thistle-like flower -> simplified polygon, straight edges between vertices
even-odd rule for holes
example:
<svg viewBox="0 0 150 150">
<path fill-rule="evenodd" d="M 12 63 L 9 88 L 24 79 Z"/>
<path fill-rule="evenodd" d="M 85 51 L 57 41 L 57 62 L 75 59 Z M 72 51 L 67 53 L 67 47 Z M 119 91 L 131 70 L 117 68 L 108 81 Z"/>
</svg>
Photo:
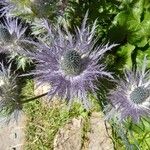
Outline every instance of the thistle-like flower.
<svg viewBox="0 0 150 150">
<path fill-rule="evenodd" d="M 81 29 L 77 28 L 75 36 L 71 35 L 69 31 L 65 28 L 65 33 L 58 28 L 57 32 L 54 36 L 47 24 L 47 28 L 51 37 L 50 47 L 47 44 L 43 45 L 38 45 L 39 49 L 37 53 L 32 54 L 33 58 L 37 61 L 37 65 L 36 70 L 32 73 L 35 74 L 37 79 L 41 84 L 44 82 L 49 83 L 51 86 L 48 93 L 51 99 L 55 94 L 62 98 L 67 99 L 70 104 L 76 98 L 81 101 L 83 105 L 87 108 L 89 107 L 88 92 L 91 91 L 95 94 L 96 85 L 93 83 L 100 77 L 107 77 L 112 78 L 112 74 L 106 71 L 106 66 L 101 63 L 99 65 L 99 61 L 106 52 L 116 45 L 107 46 L 109 45 L 101 46 L 94 47 L 96 41 L 94 39 L 96 25 L 96 21 L 90 31 L 90 27 L 86 25 L 87 13 L 83 22 Z"/>
<path fill-rule="evenodd" d="M 126 119 L 127 117 L 131 117 L 132 120 L 136 122 L 140 122 L 139 121 L 142 116 L 149 116 L 150 112 L 150 70 L 146 71 L 146 58 L 143 63 L 142 70 L 140 67 L 135 71 L 125 71 L 125 78 L 123 79 L 119 79 L 116 81 L 117 83 L 118 84 L 116 89 L 109 92 L 109 99 L 117 112 L 119 114 L 119 118 L 122 120 Z"/>
<path fill-rule="evenodd" d="M 5 21 L 5 23 L 0 25 L 0 53 L 5 53 L 9 55 L 10 60 L 14 59 L 15 58 L 21 58 L 18 62 L 18 64 L 23 61 L 26 60 L 28 62 L 30 62 L 30 60 L 26 57 L 26 53 L 25 52 L 32 49 L 33 48 L 28 42 L 29 38 L 28 40 L 26 36 L 25 35 L 26 27 L 23 27 L 21 22 L 19 23 L 18 19 L 11 18 L 7 18 Z M 19 66 L 22 67 L 22 69 L 25 64 L 21 63 L 23 64 Z"/>
<path fill-rule="evenodd" d="M 6 68 L 2 65 L 4 64 L 0 64 L 0 115 L 8 120 L 9 119 L 17 119 L 21 111 L 22 106 L 20 102 L 17 84 L 16 83 L 16 76 L 13 74 L 11 74 L 10 67 Z"/>
</svg>

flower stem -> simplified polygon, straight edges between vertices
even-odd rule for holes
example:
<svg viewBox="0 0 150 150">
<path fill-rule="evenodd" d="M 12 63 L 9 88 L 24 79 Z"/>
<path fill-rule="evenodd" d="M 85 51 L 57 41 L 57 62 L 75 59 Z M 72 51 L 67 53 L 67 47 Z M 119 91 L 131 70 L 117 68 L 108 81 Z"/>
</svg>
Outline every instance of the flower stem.
<svg viewBox="0 0 150 150">
<path fill-rule="evenodd" d="M 35 97 L 30 98 L 23 101 L 22 100 L 22 104 L 35 100 L 45 96 L 49 93 L 47 91 L 46 93 L 39 95 Z"/>
</svg>

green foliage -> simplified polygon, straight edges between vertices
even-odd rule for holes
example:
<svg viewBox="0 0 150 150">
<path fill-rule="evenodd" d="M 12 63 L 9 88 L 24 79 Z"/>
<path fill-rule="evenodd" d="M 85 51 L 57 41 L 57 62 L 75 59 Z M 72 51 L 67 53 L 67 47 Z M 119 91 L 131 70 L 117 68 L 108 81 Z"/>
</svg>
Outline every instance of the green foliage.
<svg viewBox="0 0 150 150">
<path fill-rule="evenodd" d="M 74 30 L 75 25 L 80 25 L 81 21 L 84 17 L 84 16 L 88 9 L 89 14 L 88 17 L 88 22 L 92 24 L 97 18 L 97 33 L 102 37 L 100 38 L 104 38 L 105 35 L 108 28 L 111 24 L 111 22 L 114 17 L 117 13 L 120 2 L 116 0 L 98 0 L 94 1 L 87 0 L 89 1 L 81 0 L 69 0 L 67 10 L 66 8 L 65 16 L 65 20 L 72 31 Z"/>
<path fill-rule="evenodd" d="M 22 55 L 18 55 L 17 53 L 12 53 L 8 56 L 10 61 L 16 60 L 15 61 L 15 62 L 17 65 L 17 69 L 23 69 L 21 70 L 25 71 L 25 68 L 32 63 L 32 60 L 27 57 Z"/>
<path fill-rule="evenodd" d="M 112 138 L 114 139 L 114 143 L 116 150 L 120 149 L 123 150 L 148 150 L 150 147 L 149 142 L 150 144 L 150 132 L 149 123 L 150 123 L 148 118 L 142 118 L 140 122 L 137 124 L 134 123 L 129 119 L 122 123 L 115 119 L 114 119 L 110 122 L 112 126 Z"/>
<path fill-rule="evenodd" d="M 148 0 L 143 0 L 135 1 L 137 0 L 133 0 L 131 1 L 125 1 L 120 5 L 122 6 L 119 13 L 114 17 L 113 23 L 110 29 L 109 33 L 109 37 L 113 43 L 113 39 L 116 42 L 120 43 L 120 47 L 121 47 L 128 43 L 134 46 L 134 48 L 131 55 L 129 57 L 128 53 L 131 49 L 131 47 L 128 47 L 127 50 L 126 57 L 132 59 L 133 66 L 136 62 L 136 56 L 140 51 L 140 50 L 144 51 L 148 50 L 149 44 L 149 40 L 150 34 L 149 30 L 150 26 L 150 13 L 149 8 L 150 10 L 150 5 L 148 2 Z M 127 67 L 130 68 L 132 62 L 128 63 L 128 59 L 125 63 L 127 64 Z M 114 33 L 115 35 L 115 31 L 117 35 L 113 36 Z M 143 59 L 139 60 L 142 61 Z"/>
<path fill-rule="evenodd" d="M 149 118 L 142 118 L 138 124 L 133 124 L 135 123 L 128 121 L 130 122 L 127 122 L 125 126 L 126 128 L 127 130 L 128 128 L 128 138 L 129 138 L 131 143 L 135 143 L 139 146 L 141 150 L 145 150 L 150 148 L 150 130 L 149 125 L 150 123 Z"/>
<path fill-rule="evenodd" d="M 145 55 L 149 61 L 150 59 L 150 47 L 148 45 L 144 48 L 147 50 L 139 50 L 139 48 L 137 54 L 136 58 L 136 62 L 139 64 L 141 64 L 141 60 L 144 60 Z M 150 69 L 150 62 L 148 62 L 148 66 Z"/>
<path fill-rule="evenodd" d="M 119 47 L 117 50 L 116 55 L 116 60 L 114 66 L 115 64 L 118 68 L 119 69 L 123 70 L 121 69 L 126 68 L 131 69 L 132 67 L 132 59 L 131 57 L 133 56 L 131 56 L 135 48 L 136 47 L 132 45 L 128 43 L 124 45 Z"/>
</svg>

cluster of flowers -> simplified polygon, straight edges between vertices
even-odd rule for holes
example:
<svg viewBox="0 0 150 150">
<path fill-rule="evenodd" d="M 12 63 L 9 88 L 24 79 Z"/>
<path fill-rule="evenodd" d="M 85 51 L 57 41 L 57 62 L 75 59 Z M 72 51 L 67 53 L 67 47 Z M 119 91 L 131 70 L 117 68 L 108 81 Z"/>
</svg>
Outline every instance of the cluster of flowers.
<svg viewBox="0 0 150 150">
<path fill-rule="evenodd" d="M 138 122 L 142 116 L 149 116 L 150 110 L 150 70 L 146 71 L 146 65 L 147 61 L 145 59 L 143 63 L 142 69 L 139 68 L 135 71 L 125 71 L 124 78 L 114 79 L 112 74 L 106 70 L 106 65 L 101 62 L 103 57 L 106 52 L 116 46 L 116 44 L 110 45 L 109 44 L 97 46 L 96 43 L 95 36 L 96 20 L 91 29 L 87 24 L 87 13 L 80 28 L 77 27 L 74 36 L 64 27 L 62 31 L 60 27 L 51 28 L 47 22 L 48 21 L 43 21 L 43 26 L 47 30 L 47 34 L 49 34 L 44 36 L 49 38 L 49 42 L 45 42 L 38 40 L 35 42 L 26 37 L 25 34 L 26 29 L 19 23 L 17 19 L 7 18 L 5 24 L 1 24 L 0 29 L 0 53 L 10 53 L 8 54 L 16 53 L 22 56 L 28 57 L 36 62 L 36 69 L 29 73 L 35 76 L 35 77 L 39 82 L 39 86 L 44 83 L 49 83 L 51 86 L 47 94 L 51 100 L 55 95 L 67 100 L 70 105 L 75 98 L 81 101 L 85 108 L 90 108 L 90 102 L 88 94 L 90 92 L 96 96 L 96 92 L 97 88 L 96 81 L 102 78 L 107 78 L 113 80 L 116 86 L 116 88 L 110 91 L 108 95 L 108 99 L 112 106 L 112 110 L 109 114 L 113 115 L 111 112 L 115 110 L 118 114 L 122 121 L 128 117 L 131 117 L 134 121 Z M 1 63 L 0 80 L 0 110 L 2 111 L 7 108 L 12 111 L 14 109 L 21 110 L 23 102 L 18 100 L 17 96 L 12 96 L 12 92 L 16 94 L 16 88 L 12 80 L 14 76 L 10 74 L 10 69 L 4 68 Z M 34 44 L 34 52 L 28 49 L 31 43 L 32 47 Z M 12 85 L 7 88 L 5 87 L 8 82 Z"/>
</svg>

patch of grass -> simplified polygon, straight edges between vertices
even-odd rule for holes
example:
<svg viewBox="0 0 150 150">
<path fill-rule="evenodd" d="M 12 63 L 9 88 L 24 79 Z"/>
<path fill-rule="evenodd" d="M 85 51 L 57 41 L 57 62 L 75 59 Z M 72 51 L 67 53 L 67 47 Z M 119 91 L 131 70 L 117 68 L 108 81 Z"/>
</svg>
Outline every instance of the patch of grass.
<svg viewBox="0 0 150 150">
<path fill-rule="evenodd" d="M 82 116 L 83 118 L 87 118 L 88 114 L 88 112 L 80 106 L 82 105 L 76 103 L 68 110 L 65 104 L 62 104 L 56 107 L 50 106 L 52 107 L 46 107 L 48 106 L 42 104 L 40 99 L 35 101 L 30 102 L 24 105 L 24 112 L 26 113 L 28 120 L 27 118 L 26 133 L 26 138 L 25 149 L 28 150 L 49 150 L 53 149 L 53 141 L 56 134 L 59 128 L 63 126 L 65 123 L 69 121 L 74 117 Z M 34 96 L 33 91 L 33 81 L 31 80 L 27 80 L 26 85 L 23 89 L 22 92 L 23 95 L 30 97 Z"/>
</svg>

